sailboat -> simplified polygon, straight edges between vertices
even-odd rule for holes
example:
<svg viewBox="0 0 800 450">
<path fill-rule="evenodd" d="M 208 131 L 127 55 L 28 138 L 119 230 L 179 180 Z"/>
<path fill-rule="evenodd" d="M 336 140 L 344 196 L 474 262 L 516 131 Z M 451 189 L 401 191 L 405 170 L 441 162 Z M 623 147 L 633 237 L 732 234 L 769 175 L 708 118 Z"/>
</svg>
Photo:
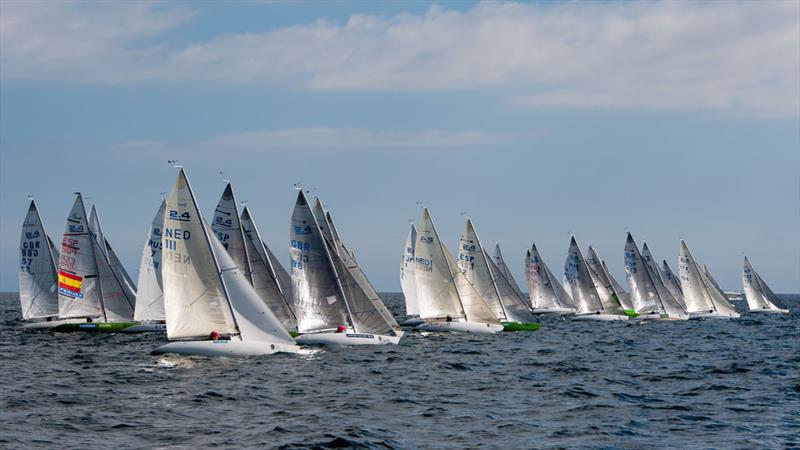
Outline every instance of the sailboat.
<svg viewBox="0 0 800 450">
<path fill-rule="evenodd" d="M 133 304 L 136 294 L 137 287 L 112 248 L 110 243 L 103 233 L 96 205 L 94 203 L 91 209 L 89 223 L 89 228 L 92 233 L 99 244 L 102 252 L 115 276 L 121 285 L 126 298 L 129 303 Z"/>
<path fill-rule="evenodd" d="M 639 320 L 688 320 L 688 315 L 684 309 L 672 295 L 663 283 L 658 272 L 658 268 L 652 263 L 652 256 L 647 248 L 647 254 L 651 262 L 647 261 L 639 251 L 631 234 L 628 232 L 625 248 L 625 266 L 629 287 L 636 311 Z"/>
<path fill-rule="evenodd" d="M 742 276 L 743 284 L 743 288 L 750 312 L 777 313 L 788 313 L 790 310 L 781 308 L 775 303 L 781 303 L 777 296 L 767 285 L 759 275 L 752 267 L 746 255 L 744 259 Z"/>
<path fill-rule="evenodd" d="M 686 305 L 679 277 L 673 272 L 666 260 L 662 260 L 661 273 L 661 277 L 663 282 L 672 295 L 679 301 L 684 309 L 686 309 Z"/>
<path fill-rule="evenodd" d="M 382 344 L 397 344 L 403 335 L 399 326 L 383 304 L 350 253 L 339 240 L 338 232 L 334 235 L 328 218 L 318 198 L 314 213 L 304 192 L 300 189 L 292 216 L 290 235 L 291 246 L 290 251 L 293 301 L 298 327 L 297 342 L 305 344 L 371 345 Z"/>
<path fill-rule="evenodd" d="M 500 320 L 504 327 L 504 331 L 532 331 L 538 329 L 540 325 L 536 322 L 523 296 L 516 292 L 520 289 L 514 287 L 506 275 L 491 258 L 483 247 L 471 220 L 467 219 L 464 231 L 459 241 L 458 266 L 477 292 Z M 497 256 L 498 245 L 495 250 Z"/>
<path fill-rule="evenodd" d="M 479 333 L 494 333 L 502 331 L 504 327 L 496 315 L 458 267 L 449 253 L 440 240 L 428 209 L 424 208 L 417 234 L 415 246 L 415 269 L 416 291 L 420 317 L 425 323 L 418 325 L 418 329 L 432 331 L 459 331 Z"/>
<path fill-rule="evenodd" d="M 134 320 L 142 323 L 125 329 L 123 332 L 128 333 L 157 332 L 166 332 L 163 292 L 162 273 L 161 267 L 162 263 L 162 234 L 166 204 L 163 199 L 148 229 L 147 238 L 143 248 L 137 285 L 136 300 L 134 311 Z"/>
<path fill-rule="evenodd" d="M 686 313 L 686 308 L 685 301 L 683 297 L 682 291 L 678 290 L 672 291 L 667 284 L 668 283 L 663 272 L 659 267 L 648 246 L 647 242 L 643 242 L 641 253 L 641 256 L 651 273 L 654 279 L 657 278 L 677 303 L 683 313 Z"/>
<path fill-rule="evenodd" d="M 518 284 L 515 280 L 508 266 L 505 262 L 501 251 L 499 243 L 496 242 L 493 257 L 493 261 L 500 273 L 500 276 L 505 279 L 513 290 L 516 296 L 525 300 L 525 294 L 521 290 Z"/>
<path fill-rule="evenodd" d="M 577 309 L 574 320 L 591 320 L 606 321 L 629 320 L 620 306 L 603 302 L 598 292 L 595 281 L 574 237 L 572 237 L 564 269 L 565 285 L 576 303 Z"/>
<path fill-rule="evenodd" d="M 696 263 L 685 242 L 681 239 L 679 259 L 679 272 L 686 308 L 690 319 L 726 319 L 739 318 L 740 316 L 725 298 L 723 293 L 711 283 Z"/>
<path fill-rule="evenodd" d="M 171 353 L 188 355 L 241 357 L 273 354 L 277 352 L 297 353 L 299 349 L 283 326 L 260 298 L 241 268 L 236 265 L 220 241 L 211 236 L 212 231 L 204 222 L 184 169 L 179 167 L 176 181 L 167 200 L 162 237 L 162 276 L 167 333 L 167 337 L 171 342 L 156 349 L 151 354 L 164 354 Z"/>
<path fill-rule="evenodd" d="M 263 240 L 249 209 L 246 205 L 241 212 L 241 226 L 244 233 L 248 263 L 250 271 L 250 278 L 256 291 L 265 303 L 269 306 L 273 313 L 288 331 L 292 332 L 297 330 L 297 320 L 291 305 L 292 299 L 291 278 Z"/>
<path fill-rule="evenodd" d="M 65 319 L 85 318 L 86 322 L 61 324 L 51 330 L 58 331 L 116 332 L 136 324 L 133 320 L 133 298 L 125 282 L 113 268 L 107 256 L 112 251 L 102 234 L 96 212 L 93 216 L 93 221 L 96 227 L 94 233 L 87 220 L 85 207 L 80 193 L 76 193 L 75 203 L 68 217 L 65 231 L 61 246 L 61 256 L 59 262 L 59 317 Z"/>
<path fill-rule="evenodd" d="M 57 270 L 59 255 L 52 241 L 47 234 L 34 200 L 31 200 L 22 228 L 20 248 L 19 293 L 22 319 L 31 322 L 22 326 L 26 329 L 46 329 L 65 323 L 83 321 L 79 319 L 65 320 L 58 320 L 58 274 Z"/>
<path fill-rule="evenodd" d="M 400 273 L 400 280 L 406 308 L 406 313 L 410 318 L 401 324 L 409 326 L 415 326 L 425 322 L 419 318 L 419 312 L 418 301 L 416 293 L 416 284 L 414 268 L 415 264 L 415 248 L 417 233 L 416 228 L 412 222 L 408 235 L 404 243 L 403 251 L 401 256 Z"/>
<path fill-rule="evenodd" d="M 543 260 L 534 243 L 526 255 L 526 276 L 529 288 L 529 294 L 532 306 L 532 313 L 537 314 L 574 314 L 576 310 L 573 300 L 561 284 L 552 273 Z"/>
<path fill-rule="evenodd" d="M 632 304 L 631 297 L 619 284 L 610 273 L 605 263 L 599 256 L 593 246 L 589 244 L 585 260 L 594 284 L 602 303 L 606 305 L 606 309 L 610 311 L 618 311 L 620 308 L 626 316 L 633 317 L 637 316 L 635 310 Z"/>
</svg>

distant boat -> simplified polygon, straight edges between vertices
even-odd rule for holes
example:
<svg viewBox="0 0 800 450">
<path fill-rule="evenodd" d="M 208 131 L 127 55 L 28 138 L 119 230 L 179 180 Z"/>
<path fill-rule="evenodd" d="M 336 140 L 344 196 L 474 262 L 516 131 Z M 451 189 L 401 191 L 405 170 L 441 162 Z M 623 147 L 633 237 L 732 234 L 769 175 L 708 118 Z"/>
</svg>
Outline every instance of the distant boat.
<svg viewBox="0 0 800 450">
<path fill-rule="evenodd" d="M 411 224 L 409 232 L 406 238 L 401 256 L 400 273 L 400 280 L 406 308 L 406 315 L 411 317 L 402 324 L 409 326 L 415 326 L 424 322 L 419 317 L 419 309 L 416 291 L 416 283 L 414 270 L 415 262 L 415 253 L 414 249 L 416 244 L 417 234 L 414 224 Z"/>
<path fill-rule="evenodd" d="M 212 232 L 203 219 L 184 170 L 180 168 L 173 188 L 167 199 L 163 238 L 162 276 L 168 340 L 173 341 L 154 350 L 152 354 L 165 354 L 169 353 L 204 356 L 227 356 L 236 357 L 272 354 L 278 352 L 297 353 L 299 349 L 283 326 L 259 297 L 241 268 L 235 264 L 219 240 L 211 236 Z"/>
<path fill-rule="evenodd" d="M 632 303 L 630 294 L 627 293 L 611 274 L 606 265 L 604 260 L 601 259 L 592 245 L 589 245 L 585 260 L 593 281 L 603 303 L 608 305 L 612 311 L 620 307 L 628 317 L 635 317 L 636 313 Z"/>
<path fill-rule="evenodd" d="M 86 321 L 79 319 L 66 319 L 58 320 L 58 266 L 59 254 L 52 241 L 46 232 L 34 200 L 31 200 L 22 228 L 20 247 L 19 293 L 22 319 L 30 322 L 22 327 L 26 329 L 45 329 L 54 327 L 61 324 Z"/>
<path fill-rule="evenodd" d="M 679 271 L 681 282 L 681 286 L 690 319 L 728 319 L 739 318 L 740 316 L 725 298 L 723 293 L 710 281 L 696 263 L 685 242 L 681 239 L 679 261 Z"/>
<path fill-rule="evenodd" d="M 418 229 L 415 247 L 415 267 L 416 291 L 420 316 L 425 322 L 416 328 L 431 331 L 461 331 L 479 333 L 495 333 L 503 330 L 503 326 L 498 318 L 461 271 L 439 238 L 428 209 L 424 208 Z"/>
<path fill-rule="evenodd" d="M 534 243 L 526 255 L 526 276 L 528 283 L 530 299 L 533 313 L 538 314 L 573 314 L 577 311 L 573 300 L 547 266 L 538 251 Z"/>
<path fill-rule="evenodd" d="M 502 323 L 505 331 L 532 331 L 538 329 L 539 325 L 536 321 L 518 287 L 513 286 L 506 273 L 499 268 L 483 247 L 471 220 L 467 219 L 464 231 L 460 237 L 459 241 L 458 266 L 467 279 Z M 499 245 L 495 250 L 495 255 L 498 255 Z M 502 254 L 499 259 L 502 263 Z"/>
<path fill-rule="evenodd" d="M 767 285 L 759 275 L 752 267 L 746 255 L 744 259 L 742 276 L 743 284 L 743 288 L 750 312 L 777 313 L 788 313 L 789 309 L 783 309 L 779 307 L 780 301 L 777 296 Z"/>
<path fill-rule="evenodd" d="M 662 282 L 658 269 L 654 264 L 648 248 L 646 257 L 650 259 L 649 263 L 639 251 L 631 234 L 628 232 L 625 248 L 625 266 L 629 287 L 636 311 L 640 320 L 688 320 L 689 317 L 687 313 Z M 645 243 L 643 248 L 647 248 Z"/>
<path fill-rule="evenodd" d="M 308 344 L 364 345 L 397 344 L 404 333 L 380 299 L 349 251 L 345 248 L 318 199 L 313 211 L 302 189 L 298 194 L 291 221 L 290 238 L 291 273 L 293 286 L 293 308 L 297 318 L 299 336 L 296 342 Z"/>
<path fill-rule="evenodd" d="M 162 234 L 166 205 L 166 201 L 162 200 L 158 209 L 148 229 L 147 239 L 142 252 L 137 286 L 136 301 L 134 311 L 134 320 L 142 323 L 125 329 L 124 333 L 161 332 L 166 332 L 163 292 L 162 271 Z"/>
<path fill-rule="evenodd" d="M 629 320 L 619 304 L 604 303 L 597 290 L 595 281 L 574 237 L 572 237 L 564 269 L 565 286 L 578 307 L 574 320 L 589 320 L 606 321 Z"/>
<path fill-rule="evenodd" d="M 59 261 L 59 317 L 66 319 L 86 319 L 81 323 L 69 323 L 56 326 L 52 331 L 116 332 L 137 324 L 133 321 L 133 310 L 135 291 L 131 291 L 131 281 L 125 278 L 127 275 L 103 235 L 95 208 L 89 223 L 81 194 L 77 193 L 74 205 L 68 217 L 61 249 L 61 257 Z"/>
</svg>

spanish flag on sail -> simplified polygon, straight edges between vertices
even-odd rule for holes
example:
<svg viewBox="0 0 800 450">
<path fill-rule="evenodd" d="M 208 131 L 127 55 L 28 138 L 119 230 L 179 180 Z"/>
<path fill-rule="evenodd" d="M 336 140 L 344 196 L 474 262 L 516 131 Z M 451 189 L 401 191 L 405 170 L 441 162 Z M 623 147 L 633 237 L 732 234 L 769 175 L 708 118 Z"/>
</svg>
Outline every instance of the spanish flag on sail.
<svg viewBox="0 0 800 450">
<path fill-rule="evenodd" d="M 64 295 L 77 298 L 82 298 L 81 290 L 82 284 L 82 277 L 68 273 L 63 271 L 59 271 L 59 291 Z"/>
</svg>

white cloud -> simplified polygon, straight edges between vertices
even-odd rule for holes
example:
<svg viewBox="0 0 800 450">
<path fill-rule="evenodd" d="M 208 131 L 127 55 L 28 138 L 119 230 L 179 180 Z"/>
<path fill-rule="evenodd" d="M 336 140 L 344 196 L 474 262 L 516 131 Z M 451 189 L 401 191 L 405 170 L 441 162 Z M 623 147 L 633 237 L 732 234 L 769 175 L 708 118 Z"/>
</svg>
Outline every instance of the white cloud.
<svg viewBox="0 0 800 450">
<path fill-rule="evenodd" d="M 757 116 L 797 117 L 800 113 L 800 3 L 796 2 L 580 2 L 551 5 L 507 3 L 480 3 L 466 13 L 434 7 L 423 15 L 400 14 L 395 16 L 353 15 L 343 25 L 324 20 L 257 33 L 236 31 L 203 41 L 177 45 L 165 33 L 191 19 L 191 12 L 169 6 L 145 4 L 4 4 L 0 28 L 2 77 L 8 79 L 53 79 L 92 83 L 115 83 L 161 80 L 264 84 L 311 90 L 482 90 L 492 92 L 517 107 L 681 110 L 698 109 Z"/>
</svg>

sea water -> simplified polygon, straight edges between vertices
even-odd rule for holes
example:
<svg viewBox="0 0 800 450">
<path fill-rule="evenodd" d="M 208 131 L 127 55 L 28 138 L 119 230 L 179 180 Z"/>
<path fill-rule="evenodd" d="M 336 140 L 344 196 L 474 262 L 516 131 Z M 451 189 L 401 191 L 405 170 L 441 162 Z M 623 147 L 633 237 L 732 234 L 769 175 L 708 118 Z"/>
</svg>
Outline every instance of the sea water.
<svg viewBox="0 0 800 450">
<path fill-rule="evenodd" d="M 17 294 L 1 294 L 0 355 L 3 370 L 0 448 L 176 447 L 263 448 L 493 448 L 570 447 L 776 448 L 800 446 L 800 295 L 784 298 L 792 314 L 772 315 L 744 314 L 741 320 L 631 323 L 615 322 L 575 322 L 556 317 L 543 319 L 539 332 L 490 335 L 407 333 L 400 345 L 320 348 L 303 355 L 278 355 L 245 359 L 213 359 L 150 355 L 165 339 L 164 335 L 124 335 L 60 334 L 21 331 Z M 402 320 L 402 294 L 381 294 L 394 313 Z"/>
</svg>

